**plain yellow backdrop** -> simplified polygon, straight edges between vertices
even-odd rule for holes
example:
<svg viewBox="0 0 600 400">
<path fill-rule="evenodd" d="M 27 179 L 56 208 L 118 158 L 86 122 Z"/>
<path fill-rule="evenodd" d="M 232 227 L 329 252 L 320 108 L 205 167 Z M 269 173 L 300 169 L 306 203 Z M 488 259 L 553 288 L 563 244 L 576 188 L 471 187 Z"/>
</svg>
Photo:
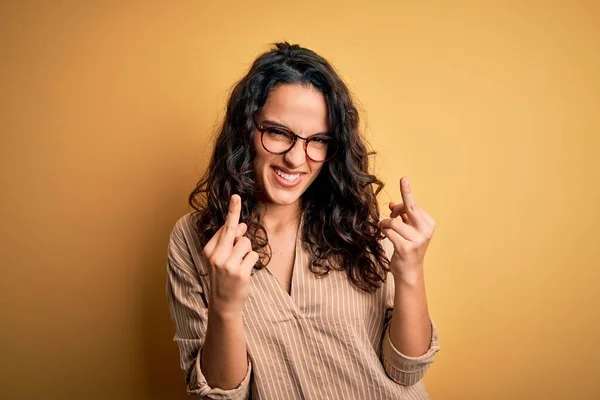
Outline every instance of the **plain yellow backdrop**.
<svg viewBox="0 0 600 400">
<path fill-rule="evenodd" d="M 405 175 L 411 178 L 417 202 L 437 220 L 437 229 L 426 258 L 429 307 L 439 329 L 442 349 L 425 379 L 433 399 L 600 399 L 599 337 L 600 247 L 600 157 L 600 4 L 592 1 L 424 1 L 316 1 L 290 2 L 280 1 L 93 2 L 5 1 L 0 5 L 1 175 L 0 240 L 2 275 L 0 281 L 0 396 L 4 399 L 185 399 L 184 384 L 164 295 L 167 238 L 176 219 L 188 211 L 187 197 L 207 164 L 213 134 L 230 89 L 269 43 L 285 40 L 311 48 L 329 59 L 348 83 L 360 107 L 365 137 L 378 153 L 372 168 L 387 185 L 379 198 L 382 209 L 399 196 L 398 180 Z"/>
</svg>

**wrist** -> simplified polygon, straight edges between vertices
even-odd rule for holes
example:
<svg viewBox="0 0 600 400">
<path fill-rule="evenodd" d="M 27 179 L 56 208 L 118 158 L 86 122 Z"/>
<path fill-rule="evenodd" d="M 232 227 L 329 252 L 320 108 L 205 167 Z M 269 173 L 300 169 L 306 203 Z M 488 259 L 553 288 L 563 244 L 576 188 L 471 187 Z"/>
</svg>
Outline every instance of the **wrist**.
<svg viewBox="0 0 600 400">
<path fill-rule="evenodd" d="M 425 281 L 423 269 L 419 271 L 413 271 L 406 273 L 399 273 L 394 275 L 394 279 L 396 287 L 402 286 L 411 288 L 414 287 L 418 287 L 423 286 Z"/>
<path fill-rule="evenodd" d="M 233 322 L 242 320 L 242 316 L 243 314 L 241 310 L 227 310 L 216 307 L 211 307 L 209 304 L 208 310 L 208 314 L 209 320 L 216 322 L 225 323 Z"/>
</svg>

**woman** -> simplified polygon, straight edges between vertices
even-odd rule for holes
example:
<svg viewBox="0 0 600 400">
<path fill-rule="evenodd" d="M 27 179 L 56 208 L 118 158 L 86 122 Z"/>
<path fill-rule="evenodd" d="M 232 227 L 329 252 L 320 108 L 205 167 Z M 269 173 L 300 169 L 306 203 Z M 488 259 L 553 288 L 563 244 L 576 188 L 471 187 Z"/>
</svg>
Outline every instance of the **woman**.
<svg viewBox="0 0 600 400">
<path fill-rule="evenodd" d="M 402 204 L 390 203 L 390 218 L 380 217 L 375 197 L 384 185 L 368 171 L 368 153 L 358 130 L 358 114 L 347 88 L 330 64 L 312 51 L 289 43 L 279 43 L 257 58 L 244 78 L 237 83 L 230 97 L 208 169 L 188 200 L 195 210 L 177 221 L 169 241 L 167 296 L 189 393 L 208 399 L 384 399 L 418 399 L 429 398 L 421 380 L 439 347 L 435 328 L 428 314 L 423 273 L 423 258 L 435 226 L 434 220 L 415 204 L 407 178 L 401 179 Z"/>
</svg>

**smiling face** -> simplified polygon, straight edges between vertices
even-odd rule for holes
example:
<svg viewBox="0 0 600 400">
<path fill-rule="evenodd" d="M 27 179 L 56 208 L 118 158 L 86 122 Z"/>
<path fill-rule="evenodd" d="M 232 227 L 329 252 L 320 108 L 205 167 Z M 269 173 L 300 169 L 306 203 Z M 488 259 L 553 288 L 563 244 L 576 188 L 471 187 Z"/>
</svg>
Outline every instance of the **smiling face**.
<svg viewBox="0 0 600 400">
<path fill-rule="evenodd" d="M 299 199 L 309 186 L 317 177 L 323 167 L 323 163 L 313 161 L 306 156 L 304 149 L 304 140 L 298 139 L 291 150 L 284 154 L 278 155 L 269 153 L 263 146 L 261 142 L 261 133 L 255 129 L 253 143 L 256 153 L 253 166 L 256 178 L 262 190 L 261 201 L 274 205 L 289 206 L 287 205 L 299 206 Z M 329 131 L 329 125 L 326 100 L 324 95 L 313 87 L 308 87 L 297 84 L 282 84 L 271 90 L 263 107 L 256 117 L 256 121 L 259 125 L 284 127 L 292 131 L 302 138 L 307 138 L 318 133 L 322 134 Z"/>
</svg>

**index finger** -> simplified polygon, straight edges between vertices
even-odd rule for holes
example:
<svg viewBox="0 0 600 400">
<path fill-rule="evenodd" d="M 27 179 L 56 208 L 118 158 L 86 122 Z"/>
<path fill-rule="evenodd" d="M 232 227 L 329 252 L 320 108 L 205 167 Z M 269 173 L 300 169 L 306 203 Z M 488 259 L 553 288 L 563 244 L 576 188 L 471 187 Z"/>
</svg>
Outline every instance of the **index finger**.
<svg viewBox="0 0 600 400">
<path fill-rule="evenodd" d="M 224 229 L 224 226 L 221 226 L 217 232 L 213 236 L 204 247 L 204 251 L 205 255 L 212 255 L 220 239 L 220 237 Z M 234 239 L 234 245 L 236 240 L 245 234 L 247 230 L 247 225 L 242 222 L 238 224 Z"/>
</svg>

